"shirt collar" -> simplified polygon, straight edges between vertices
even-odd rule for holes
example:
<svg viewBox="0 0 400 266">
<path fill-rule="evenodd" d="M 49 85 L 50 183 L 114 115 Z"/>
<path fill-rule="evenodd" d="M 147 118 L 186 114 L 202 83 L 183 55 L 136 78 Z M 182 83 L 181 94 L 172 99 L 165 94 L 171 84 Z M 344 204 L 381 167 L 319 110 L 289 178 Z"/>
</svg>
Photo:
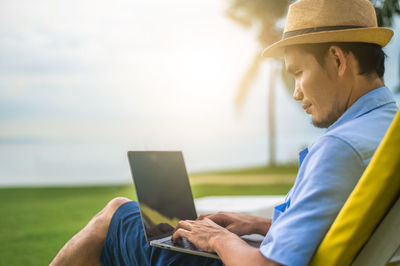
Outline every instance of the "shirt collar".
<svg viewBox="0 0 400 266">
<path fill-rule="evenodd" d="M 306 148 L 302 150 L 299 154 L 299 168 L 301 167 L 302 163 L 307 155 L 308 153 L 308 148 Z"/>
<path fill-rule="evenodd" d="M 383 86 L 383 87 L 378 88 L 371 91 L 361 97 L 346 110 L 343 115 L 328 128 L 327 132 L 341 125 L 370 111 L 383 105 L 390 103 L 396 103 L 391 92 L 387 87 Z"/>
</svg>

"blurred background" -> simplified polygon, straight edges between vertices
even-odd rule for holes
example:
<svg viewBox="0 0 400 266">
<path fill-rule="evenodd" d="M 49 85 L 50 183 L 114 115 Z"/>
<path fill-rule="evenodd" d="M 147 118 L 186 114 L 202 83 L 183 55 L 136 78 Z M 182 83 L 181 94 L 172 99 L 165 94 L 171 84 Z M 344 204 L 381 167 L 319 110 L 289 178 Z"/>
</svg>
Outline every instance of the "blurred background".
<svg viewBox="0 0 400 266">
<path fill-rule="evenodd" d="M 265 46 L 280 37 L 288 3 L 272 1 L 190 1 L 113 1 L 43 1 L 37 2 L 23 0 L 1 2 L 0 19 L 0 186 L 84 184 L 117 184 L 131 182 L 126 155 L 127 150 L 183 150 L 189 172 L 193 172 L 274 164 L 296 163 L 298 152 L 324 131 L 312 127 L 309 118 L 291 97 L 291 87 L 280 78 L 280 62 L 260 59 L 260 53 Z M 385 50 L 388 55 L 386 84 L 394 90 L 399 86 L 399 56 L 400 38 L 397 34 Z M 275 120 L 271 123 L 268 118 L 271 109 L 267 102 L 272 102 Z M 400 27 L 399 18 L 395 16 L 393 28 Z M 267 136 L 272 126 L 275 133 L 272 139 Z M 269 91 L 271 87 L 276 91 L 271 95 Z"/>
<path fill-rule="evenodd" d="M 42 265 L 48 263 L 62 245 L 114 196 L 134 196 L 126 152 L 130 150 L 182 150 L 192 182 L 194 196 L 252 194 L 286 194 L 295 179 L 298 152 L 325 132 L 312 126 L 309 118 L 292 98 L 293 83 L 282 70 L 282 61 L 260 58 L 261 49 L 280 38 L 289 1 L 261 0 L 248 1 L 240 0 L 164 1 L 158 0 L 72 1 L 36 0 L 1 1 L 0 8 L 0 188 L 0 211 L 4 215 L 0 222 L 0 265 Z M 385 50 L 387 57 L 385 84 L 395 92 L 396 101 L 400 102 L 400 35 L 399 0 L 371 0 L 376 7 L 379 24 L 393 28 L 396 34 Z M 216 176 L 234 179 L 219 185 Z"/>
</svg>

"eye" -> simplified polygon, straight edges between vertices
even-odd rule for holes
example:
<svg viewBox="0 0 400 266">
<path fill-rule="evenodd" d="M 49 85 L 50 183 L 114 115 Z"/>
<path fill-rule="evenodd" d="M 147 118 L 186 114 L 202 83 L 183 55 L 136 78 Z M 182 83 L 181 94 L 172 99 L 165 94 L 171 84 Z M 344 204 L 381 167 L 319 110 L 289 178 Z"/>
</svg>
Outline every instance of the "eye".
<svg viewBox="0 0 400 266">
<path fill-rule="evenodd" d="M 294 74 L 294 77 L 296 77 L 300 76 L 303 72 L 299 70 L 299 71 L 294 72 L 293 76 Z"/>
</svg>

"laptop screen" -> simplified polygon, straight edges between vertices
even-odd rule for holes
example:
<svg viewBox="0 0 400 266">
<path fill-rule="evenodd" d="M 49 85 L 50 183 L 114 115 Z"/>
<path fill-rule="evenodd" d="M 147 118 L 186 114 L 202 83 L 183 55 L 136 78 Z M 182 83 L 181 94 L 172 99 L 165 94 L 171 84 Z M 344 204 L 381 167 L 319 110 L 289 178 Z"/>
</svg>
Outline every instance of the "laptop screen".
<svg viewBox="0 0 400 266">
<path fill-rule="evenodd" d="M 193 220 L 197 218 L 195 207 L 182 153 L 178 151 L 129 151 L 128 156 L 132 175 L 135 187 L 145 233 L 148 241 L 166 236 L 171 234 L 179 221 L 187 219 Z"/>
</svg>

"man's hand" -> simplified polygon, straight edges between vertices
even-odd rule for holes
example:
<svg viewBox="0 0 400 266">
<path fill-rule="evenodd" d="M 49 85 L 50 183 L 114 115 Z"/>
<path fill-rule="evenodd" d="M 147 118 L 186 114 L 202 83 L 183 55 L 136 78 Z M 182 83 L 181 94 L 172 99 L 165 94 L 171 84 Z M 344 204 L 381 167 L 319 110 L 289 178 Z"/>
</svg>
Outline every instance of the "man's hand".
<svg viewBox="0 0 400 266">
<path fill-rule="evenodd" d="M 207 218 L 202 219 L 194 221 L 190 220 L 184 220 L 179 222 L 174 233 L 172 237 L 172 241 L 176 242 L 178 238 L 184 237 L 201 249 L 208 252 L 215 252 L 215 248 L 213 246 L 215 239 L 220 237 L 228 239 L 231 236 L 237 237 L 226 229 L 213 222 L 213 221 Z"/>
<path fill-rule="evenodd" d="M 271 219 L 248 215 L 236 213 L 224 212 L 218 212 L 220 213 L 212 214 L 200 215 L 197 220 L 203 220 L 204 218 L 208 218 L 217 224 L 225 228 L 231 232 L 239 236 L 251 234 L 257 233 L 256 234 L 266 235 L 268 231 L 271 224 Z"/>
<path fill-rule="evenodd" d="M 222 227 L 205 216 L 195 221 L 188 220 L 180 221 L 172 237 L 172 241 L 176 242 L 178 238 L 184 237 L 201 249 L 208 252 L 216 252 L 219 256 L 225 265 L 255 265 L 278 266 L 279 264 L 263 256 L 258 249 L 249 245 L 237 235 Z M 242 215 L 232 215 L 235 217 L 239 217 Z M 219 216 L 221 214 L 215 214 Z"/>
</svg>

